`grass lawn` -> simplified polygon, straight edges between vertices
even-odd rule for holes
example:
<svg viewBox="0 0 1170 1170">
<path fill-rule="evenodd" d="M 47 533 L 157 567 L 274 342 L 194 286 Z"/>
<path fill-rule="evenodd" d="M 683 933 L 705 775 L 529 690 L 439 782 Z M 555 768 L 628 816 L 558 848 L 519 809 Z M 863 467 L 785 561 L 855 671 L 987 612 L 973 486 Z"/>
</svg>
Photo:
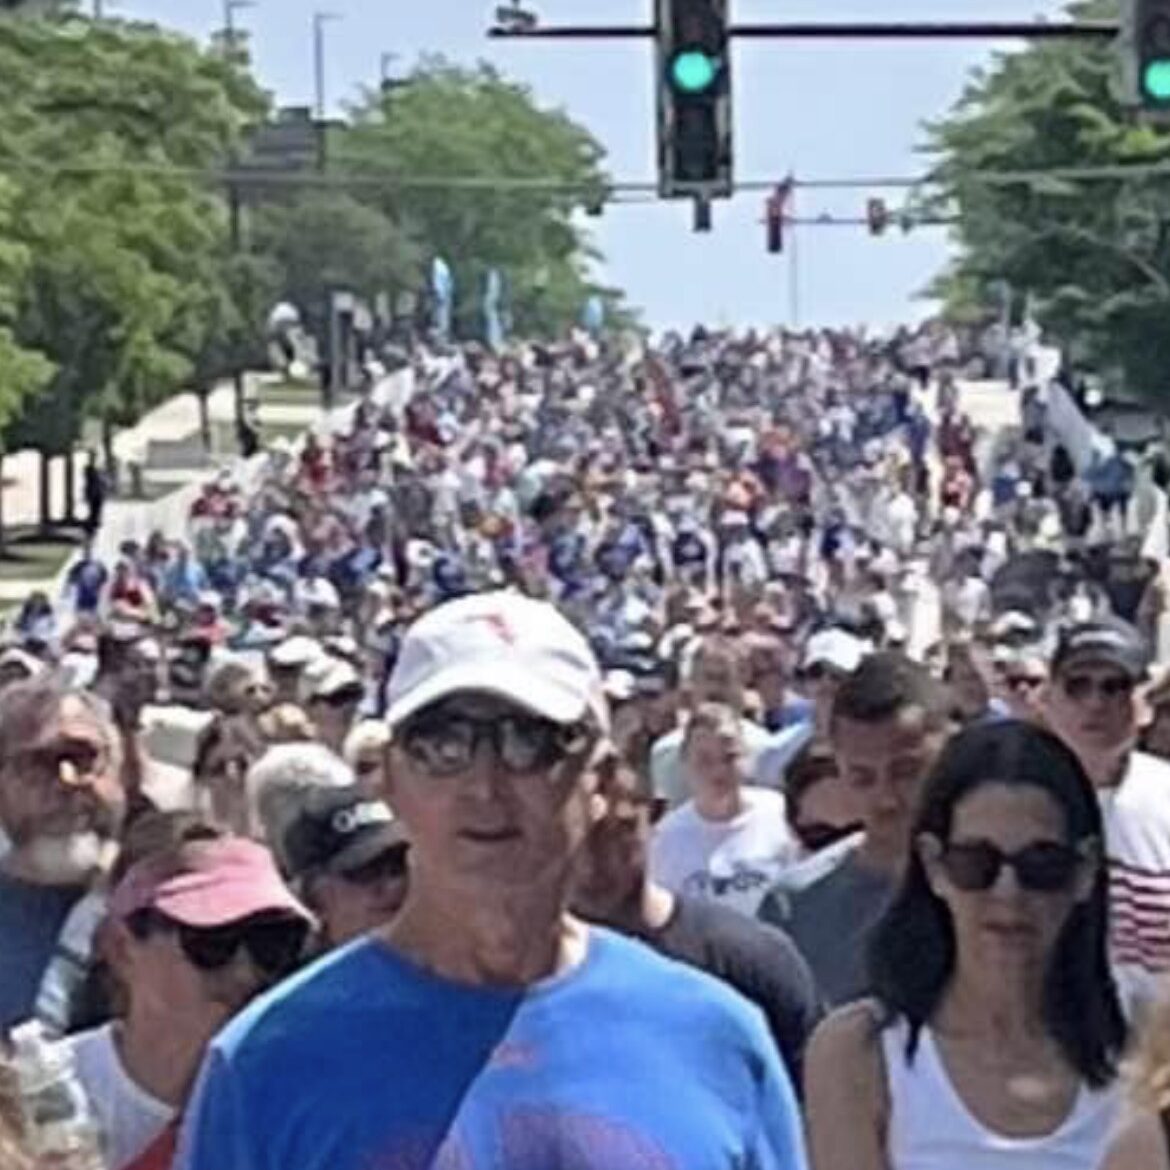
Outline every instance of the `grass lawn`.
<svg viewBox="0 0 1170 1170">
<path fill-rule="evenodd" d="M 71 534 L 63 533 L 45 538 L 32 533 L 18 531 L 6 534 L 5 552 L 0 557 L 0 581 L 50 581 L 56 576 L 76 548 L 78 541 Z"/>
<path fill-rule="evenodd" d="M 316 406 L 320 403 L 321 397 L 319 388 L 315 386 L 279 385 L 265 388 L 258 396 L 262 415 L 264 405 L 279 406 Z"/>
</svg>

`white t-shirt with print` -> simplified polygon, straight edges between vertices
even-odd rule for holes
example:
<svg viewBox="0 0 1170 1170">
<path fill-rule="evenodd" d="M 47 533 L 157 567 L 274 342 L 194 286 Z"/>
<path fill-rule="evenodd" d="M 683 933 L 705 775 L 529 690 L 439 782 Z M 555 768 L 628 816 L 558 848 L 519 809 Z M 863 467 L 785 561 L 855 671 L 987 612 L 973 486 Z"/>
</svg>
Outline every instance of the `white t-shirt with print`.
<svg viewBox="0 0 1170 1170">
<path fill-rule="evenodd" d="M 786 822 L 784 796 L 771 790 L 748 786 L 742 789 L 743 808 L 737 816 L 727 822 L 707 821 L 690 801 L 666 815 L 654 831 L 649 853 L 650 878 L 676 893 L 719 902 L 752 916 L 780 871 L 797 860 L 801 850 Z"/>
<path fill-rule="evenodd" d="M 102 1130 L 110 1170 L 120 1170 L 135 1160 L 158 1138 L 178 1114 L 173 1107 L 155 1098 L 133 1081 L 123 1066 L 114 1040 L 112 1023 L 63 1040 L 71 1051 L 78 1079 L 87 1093 L 94 1115 Z"/>
</svg>

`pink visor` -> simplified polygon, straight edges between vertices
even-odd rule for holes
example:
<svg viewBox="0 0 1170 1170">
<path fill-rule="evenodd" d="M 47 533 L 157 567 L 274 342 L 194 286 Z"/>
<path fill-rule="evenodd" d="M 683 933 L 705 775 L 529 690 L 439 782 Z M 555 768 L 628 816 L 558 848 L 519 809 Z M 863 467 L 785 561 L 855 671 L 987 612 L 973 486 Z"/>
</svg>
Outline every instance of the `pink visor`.
<svg viewBox="0 0 1170 1170">
<path fill-rule="evenodd" d="M 110 896 L 109 914 L 122 921 L 140 910 L 153 909 L 182 924 L 194 927 L 217 927 L 267 912 L 283 912 L 309 920 L 313 917 L 286 886 L 267 847 L 237 836 L 215 840 L 190 842 L 175 850 L 148 857 L 131 868 Z"/>
</svg>

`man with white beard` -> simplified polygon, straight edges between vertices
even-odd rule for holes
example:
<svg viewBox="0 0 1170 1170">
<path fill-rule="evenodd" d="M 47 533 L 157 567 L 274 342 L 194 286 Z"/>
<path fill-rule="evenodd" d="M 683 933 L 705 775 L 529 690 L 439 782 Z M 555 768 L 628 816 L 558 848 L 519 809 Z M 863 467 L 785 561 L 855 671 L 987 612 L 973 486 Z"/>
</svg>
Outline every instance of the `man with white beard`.
<svg viewBox="0 0 1170 1170">
<path fill-rule="evenodd" d="M 46 676 L 9 687 L 0 699 L 0 1032 L 31 1016 L 42 979 L 67 915 L 113 858 L 126 800 L 120 778 L 120 751 L 117 733 L 98 700 Z"/>
</svg>

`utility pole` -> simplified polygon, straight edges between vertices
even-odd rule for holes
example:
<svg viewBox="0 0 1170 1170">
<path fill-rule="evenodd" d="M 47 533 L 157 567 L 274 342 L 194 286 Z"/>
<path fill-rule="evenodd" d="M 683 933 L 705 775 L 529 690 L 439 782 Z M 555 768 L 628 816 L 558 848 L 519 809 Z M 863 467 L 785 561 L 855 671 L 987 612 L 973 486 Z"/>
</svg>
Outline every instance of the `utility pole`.
<svg viewBox="0 0 1170 1170">
<path fill-rule="evenodd" d="M 224 14 L 224 26 L 226 41 L 229 50 L 234 48 L 236 28 L 235 21 L 235 12 L 255 7 L 257 0 L 224 0 L 223 10 Z"/>
<path fill-rule="evenodd" d="M 800 233 L 794 228 L 790 234 L 789 257 L 789 314 L 792 329 L 800 330 L 801 325 L 801 276 L 799 244 Z M 789 207 L 791 215 L 795 220 L 797 213 L 795 184 L 790 188 Z"/>
<path fill-rule="evenodd" d="M 340 18 L 334 13 L 319 11 L 313 14 L 314 78 L 315 87 L 314 104 L 317 139 L 317 169 L 322 176 L 327 172 L 328 164 L 326 71 L 324 30 L 327 23 Z M 337 335 L 337 308 L 332 288 L 325 291 L 324 317 L 325 327 L 323 341 L 327 349 L 321 368 L 322 405 L 327 410 L 332 407 L 340 379 L 338 372 L 339 362 Z"/>
<path fill-rule="evenodd" d="M 233 257 L 239 257 L 244 249 L 242 220 L 243 212 L 243 200 L 236 171 L 239 158 L 234 147 L 229 161 L 228 196 L 229 228 L 229 242 Z M 246 409 L 246 381 L 241 354 L 233 352 L 230 356 L 232 372 L 234 417 L 237 441 L 241 442 L 245 423 Z M 230 61 L 235 52 L 235 13 L 256 6 L 256 0 L 224 0 L 225 53 Z M 202 419 L 205 440 L 210 432 L 206 419 Z"/>
<path fill-rule="evenodd" d="M 318 132 L 318 168 L 323 174 L 327 167 L 326 117 L 327 105 L 326 82 L 325 41 L 324 30 L 327 23 L 340 18 L 334 13 L 319 11 L 313 14 L 314 72 L 315 90 L 315 116 Z"/>
</svg>

